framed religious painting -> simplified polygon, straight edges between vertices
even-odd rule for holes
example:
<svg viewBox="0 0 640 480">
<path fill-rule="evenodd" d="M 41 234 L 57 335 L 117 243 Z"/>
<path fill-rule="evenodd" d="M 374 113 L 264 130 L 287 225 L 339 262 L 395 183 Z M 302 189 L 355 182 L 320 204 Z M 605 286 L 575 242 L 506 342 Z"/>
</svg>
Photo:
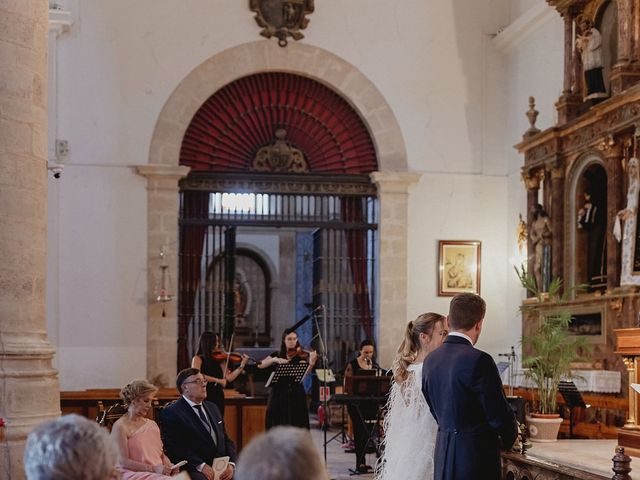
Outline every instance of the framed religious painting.
<svg viewBox="0 0 640 480">
<path fill-rule="evenodd" d="M 438 288 L 438 296 L 453 296 L 459 293 L 471 292 L 470 293 L 480 294 L 481 267 L 481 241 L 475 241 L 439 240 L 439 249 Z"/>
</svg>

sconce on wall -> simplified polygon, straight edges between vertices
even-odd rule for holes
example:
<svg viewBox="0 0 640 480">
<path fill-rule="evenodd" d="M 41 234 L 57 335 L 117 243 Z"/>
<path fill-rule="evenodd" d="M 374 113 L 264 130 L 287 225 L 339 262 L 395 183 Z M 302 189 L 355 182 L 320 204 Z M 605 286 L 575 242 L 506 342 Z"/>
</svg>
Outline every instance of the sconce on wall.
<svg viewBox="0 0 640 480">
<path fill-rule="evenodd" d="M 160 251 L 160 256 L 161 262 L 160 266 L 161 272 L 161 280 L 156 301 L 163 304 L 162 313 L 162 317 L 166 316 L 165 308 L 164 305 L 172 300 L 172 296 L 170 292 L 170 275 L 168 270 L 168 266 L 166 262 L 166 256 L 165 247 L 163 246 Z"/>
</svg>

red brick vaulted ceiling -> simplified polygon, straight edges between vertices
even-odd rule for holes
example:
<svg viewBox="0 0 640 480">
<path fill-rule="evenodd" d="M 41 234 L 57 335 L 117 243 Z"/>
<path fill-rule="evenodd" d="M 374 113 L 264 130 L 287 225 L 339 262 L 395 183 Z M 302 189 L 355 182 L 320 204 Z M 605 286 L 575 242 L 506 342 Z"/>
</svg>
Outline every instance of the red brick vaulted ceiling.
<svg viewBox="0 0 640 480">
<path fill-rule="evenodd" d="M 278 72 L 256 74 L 241 78 L 225 86 L 212 95 L 195 114 L 184 136 L 180 156 L 180 164 L 189 166 L 196 171 L 225 172 L 248 172 L 258 149 L 274 142 L 276 129 L 283 128 L 287 131 L 286 140 L 304 153 L 311 173 L 325 173 L 364 174 L 377 170 L 377 160 L 373 143 L 364 124 L 354 109 L 340 96 L 317 81 L 298 75 Z"/>
</svg>

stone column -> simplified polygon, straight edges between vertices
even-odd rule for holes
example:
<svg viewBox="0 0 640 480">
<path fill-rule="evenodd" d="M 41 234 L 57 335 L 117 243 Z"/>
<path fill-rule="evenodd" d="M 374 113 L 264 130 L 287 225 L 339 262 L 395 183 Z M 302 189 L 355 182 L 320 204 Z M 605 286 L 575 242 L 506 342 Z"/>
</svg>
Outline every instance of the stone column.
<svg viewBox="0 0 640 480">
<path fill-rule="evenodd" d="M 46 0 L 30 1 L 0 0 L 0 14 L 5 19 L 0 33 L 0 190 L 0 323 L 0 416 L 6 423 L 4 439 L 0 444 L 0 479 L 24 479 L 22 460 L 25 441 L 28 434 L 37 424 L 60 415 L 60 400 L 57 373 L 52 367 L 53 349 L 47 340 L 45 309 L 47 198 L 47 62 L 48 6 Z"/>
<path fill-rule="evenodd" d="M 541 179 L 541 175 L 537 172 L 530 171 L 522 173 L 522 179 L 527 190 L 527 228 L 533 223 L 532 212 L 535 206 L 538 202 L 539 191 Z M 530 235 L 527 235 L 527 270 L 528 274 L 533 274 L 534 270 L 535 254 L 534 248 L 531 241 Z M 527 291 L 527 296 L 532 296 L 531 292 Z"/>
<path fill-rule="evenodd" d="M 379 223 L 378 227 L 379 249 L 379 335 L 378 356 L 380 365 L 391 365 L 397 346 L 397 339 L 402 337 L 408 319 L 406 305 L 407 301 L 408 231 L 408 188 L 419 181 L 420 174 L 409 172 L 373 172 L 371 178 L 378 188 L 379 208 Z"/>
<path fill-rule="evenodd" d="M 178 181 L 189 173 L 190 167 L 153 164 L 137 166 L 137 172 L 147 178 L 147 211 L 147 292 L 147 377 L 165 386 L 173 385 L 177 368 L 177 292 L 173 289 L 173 299 L 165 303 L 158 302 L 156 288 L 160 285 L 162 273 L 162 261 L 166 263 L 172 282 L 167 288 L 177 289 L 178 271 L 177 253 L 178 239 L 179 195 Z M 164 251 L 164 260 L 159 254 Z"/>
<path fill-rule="evenodd" d="M 605 150 L 607 181 L 607 219 L 606 234 L 607 256 L 606 262 L 607 280 L 607 289 L 610 290 L 619 285 L 621 264 L 621 243 L 617 242 L 613 234 L 613 227 L 617 212 L 622 209 L 626 195 L 622 193 L 623 174 L 621 162 L 622 156 L 620 147 L 616 144 Z"/>
<path fill-rule="evenodd" d="M 552 235 L 552 249 L 551 254 L 552 258 L 551 273 L 551 280 L 557 277 L 564 278 L 564 262 L 565 258 L 564 251 L 564 183 L 565 177 L 564 166 L 555 164 L 551 169 L 551 208 L 545 205 L 547 212 L 551 215 Z M 560 163 L 558 159 L 556 163 Z"/>
</svg>

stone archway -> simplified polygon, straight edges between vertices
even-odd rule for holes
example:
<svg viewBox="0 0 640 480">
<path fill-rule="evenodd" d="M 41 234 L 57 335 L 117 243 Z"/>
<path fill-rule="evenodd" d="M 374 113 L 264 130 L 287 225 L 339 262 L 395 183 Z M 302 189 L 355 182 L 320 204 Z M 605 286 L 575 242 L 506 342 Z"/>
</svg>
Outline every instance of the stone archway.
<svg viewBox="0 0 640 480">
<path fill-rule="evenodd" d="M 407 173 L 406 151 L 400 127 L 389 105 L 373 83 L 354 66 L 325 50 L 305 44 L 291 44 L 284 50 L 272 42 L 257 41 L 222 51 L 195 68 L 173 91 L 160 113 L 151 139 L 148 164 L 138 167 L 138 172 L 148 178 L 148 290 L 147 373 L 149 378 L 155 377 L 165 384 L 171 384 L 176 367 L 176 347 L 177 313 L 175 302 L 159 306 L 152 294 L 153 286 L 158 284 L 160 259 L 156 252 L 168 246 L 166 258 L 171 269 L 177 273 L 176 245 L 178 213 L 178 180 L 188 173 L 188 168 L 179 165 L 180 151 L 184 134 L 198 108 L 218 89 L 239 78 L 255 73 L 276 70 L 304 75 L 326 85 L 338 93 L 357 110 L 372 136 L 381 170 L 372 174 L 372 179 L 378 186 L 380 202 L 380 280 L 379 311 L 380 338 L 388 339 L 389 345 L 380 344 L 381 362 L 389 361 L 396 343 L 389 334 L 403 331 L 406 319 L 407 211 L 408 187 L 419 179 L 419 175 Z"/>
</svg>

